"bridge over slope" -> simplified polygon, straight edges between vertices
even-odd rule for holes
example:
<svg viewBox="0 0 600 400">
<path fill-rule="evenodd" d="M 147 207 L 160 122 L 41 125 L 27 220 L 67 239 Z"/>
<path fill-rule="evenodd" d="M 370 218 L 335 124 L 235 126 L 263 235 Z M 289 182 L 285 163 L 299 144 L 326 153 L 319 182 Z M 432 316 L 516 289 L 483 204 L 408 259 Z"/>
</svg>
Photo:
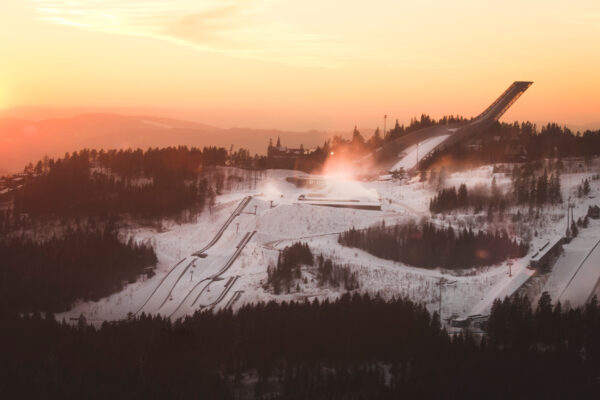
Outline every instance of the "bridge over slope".
<svg viewBox="0 0 600 400">
<path fill-rule="evenodd" d="M 386 144 L 375 151 L 372 155 L 380 167 L 387 170 L 395 170 L 401 167 L 408 171 L 413 170 L 417 167 L 418 163 L 434 151 L 448 147 L 472 137 L 483 132 L 494 124 L 534 82 L 524 81 L 515 81 L 487 108 L 476 117 L 468 121 L 432 126 L 409 133 Z"/>
</svg>

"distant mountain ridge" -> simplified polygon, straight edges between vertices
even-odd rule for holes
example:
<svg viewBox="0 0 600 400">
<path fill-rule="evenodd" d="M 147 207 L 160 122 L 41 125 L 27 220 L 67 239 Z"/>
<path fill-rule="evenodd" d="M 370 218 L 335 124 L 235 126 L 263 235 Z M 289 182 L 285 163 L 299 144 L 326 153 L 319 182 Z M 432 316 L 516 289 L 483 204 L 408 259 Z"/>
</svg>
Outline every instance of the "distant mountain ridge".
<svg viewBox="0 0 600 400">
<path fill-rule="evenodd" d="M 15 118 L 0 118 L 0 170 L 15 172 L 22 170 L 27 163 L 37 161 L 45 156 L 56 157 L 85 148 L 96 149 L 115 149 L 161 147 L 183 145 L 200 147 L 207 146 L 246 148 L 253 154 L 265 154 L 269 139 L 276 140 L 279 135 L 283 144 L 289 146 L 298 146 L 302 144 L 306 147 L 321 145 L 331 134 L 319 131 L 297 132 L 263 129 L 236 128 L 224 129 L 199 123 L 175 119 L 150 116 L 135 116 L 101 113 L 88 113 L 66 118 L 53 118 L 37 121 Z"/>
</svg>

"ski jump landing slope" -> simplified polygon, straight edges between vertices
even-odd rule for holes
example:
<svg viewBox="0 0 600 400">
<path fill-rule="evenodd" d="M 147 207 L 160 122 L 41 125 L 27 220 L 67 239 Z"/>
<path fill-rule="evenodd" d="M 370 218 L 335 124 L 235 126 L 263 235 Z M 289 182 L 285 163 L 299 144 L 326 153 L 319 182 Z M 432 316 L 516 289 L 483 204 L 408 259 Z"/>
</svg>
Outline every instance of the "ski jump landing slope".
<svg viewBox="0 0 600 400">
<path fill-rule="evenodd" d="M 381 169 L 392 171 L 401 167 L 408 171 L 416 169 L 419 162 L 426 158 L 436 150 L 440 150 L 466 140 L 485 131 L 497 121 L 534 82 L 516 81 L 505 90 L 488 108 L 475 118 L 468 121 L 428 127 L 415 131 L 396 139 L 376 150 L 372 155 L 374 159 Z M 418 158 L 416 152 L 419 152 Z"/>
<path fill-rule="evenodd" d="M 174 310 L 168 316 L 173 319 L 186 315 L 186 313 L 195 308 L 213 307 L 222 301 L 227 295 L 239 278 L 238 276 L 230 277 L 227 281 L 222 291 L 216 299 L 208 304 L 202 303 L 202 296 L 212 283 L 222 279 L 221 277 L 230 268 L 256 233 L 256 231 L 246 233 L 237 246 L 235 251 L 219 271 L 201 280 L 193 286 L 177 304 Z"/>
<path fill-rule="evenodd" d="M 208 244 L 201 249 L 193 253 L 192 255 L 181 260 L 171 268 L 159 282 L 155 289 L 151 293 L 139 309 L 134 313 L 137 314 L 144 310 L 148 312 L 152 312 L 163 307 L 171 296 L 174 289 L 188 270 L 194 266 L 200 255 L 215 245 L 234 219 L 241 213 L 251 200 L 252 196 L 246 196 L 239 204 L 212 239 Z"/>
</svg>

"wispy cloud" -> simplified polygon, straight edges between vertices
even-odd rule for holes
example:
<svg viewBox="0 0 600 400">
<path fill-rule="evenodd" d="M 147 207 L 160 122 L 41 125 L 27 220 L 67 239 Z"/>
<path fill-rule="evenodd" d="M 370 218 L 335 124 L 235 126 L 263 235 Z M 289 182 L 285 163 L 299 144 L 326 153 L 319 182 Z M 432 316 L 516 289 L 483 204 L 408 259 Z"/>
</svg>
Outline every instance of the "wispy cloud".
<svg viewBox="0 0 600 400">
<path fill-rule="evenodd" d="M 285 21 L 274 20 L 268 12 L 271 5 L 280 0 L 179 0 L 175 1 L 153 0 L 82 0 L 78 1 L 58 0 L 29 0 L 39 13 L 41 19 L 48 22 L 101 32 L 152 37 L 192 46 L 200 50 L 214 52 L 230 56 L 268 60 L 311 66 L 335 67 L 341 59 L 343 48 L 333 37 L 306 31 Z"/>
</svg>

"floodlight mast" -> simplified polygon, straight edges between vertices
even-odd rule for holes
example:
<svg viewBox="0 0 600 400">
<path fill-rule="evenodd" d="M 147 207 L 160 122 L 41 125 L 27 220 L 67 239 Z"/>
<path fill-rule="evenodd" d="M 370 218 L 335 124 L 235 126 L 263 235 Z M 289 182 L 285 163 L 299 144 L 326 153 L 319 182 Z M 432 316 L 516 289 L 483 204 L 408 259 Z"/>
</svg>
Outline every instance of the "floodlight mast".
<svg viewBox="0 0 600 400">
<path fill-rule="evenodd" d="M 383 118 L 383 133 L 382 138 L 384 138 L 385 140 L 386 132 L 386 126 L 387 114 L 385 114 Z"/>
</svg>

